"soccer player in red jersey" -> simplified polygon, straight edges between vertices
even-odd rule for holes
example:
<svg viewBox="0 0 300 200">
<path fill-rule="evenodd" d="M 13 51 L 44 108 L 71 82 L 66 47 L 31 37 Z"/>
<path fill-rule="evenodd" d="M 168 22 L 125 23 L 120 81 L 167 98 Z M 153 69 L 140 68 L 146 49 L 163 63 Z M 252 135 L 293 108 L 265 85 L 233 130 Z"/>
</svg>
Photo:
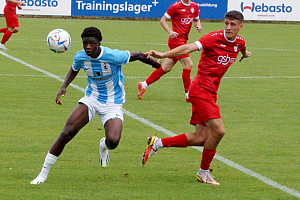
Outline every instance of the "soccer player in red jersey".
<svg viewBox="0 0 300 200">
<path fill-rule="evenodd" d="M 0 49 L 4 50 L 8 50 L 7 49 L 4 45 L 9 39 L 11 37 L 12 33 L 17 33 L 19 30 L 19 24 L 18 19 L 16 13 L 16 8 L 20 9 L 21 11 L 22 7 L 21 6 L 25 5 L 25 2 L 20 1 L 16 0 L 6 0 L 6 4 L 4 8 L 4 13 L 6 21 L 7 26 L 6 28 L 2 28 L 1 27 L 0 32 L 4 33 L 3 37 L 0 44 Z"/>
<path fill-rule="evenodd" d="M 217 93 L 221 79 L 232 63 L 235 62 L 238 53 L 241 52 L 241 57 L 239 61 L 250 56 L 251 52 L 247 52 L 244 39 L 237 34 L 243 28 L 243 14 L 237 11 L 229 11 L 225 16 L 225 29 L 208 33 L 194 43 L 183 45 L 167 52 L 162 53 L 152 50 L 145 54 L 159 58 L 165 58 L 185 55 L 195 51 L 202 51 L 198 67 L 197 74 L 190 87 L 189 92 L 189 99 L 192 104 L 192 114 L 190 123 L 196 127 L 195 132 L 191 133 L 186 133 L 173 137 L 169 137 L 160 139 L 154 136 L 149 137 L 148 145 L 144 153 L 142 163 L 145 164 L 148 158 L 158 151 L 158 149 L 165 147 L 176 147 L 199 146 L 204 146 L 200 168 L 197 174 L 197 179 L 202 182 L 208 184 L 219 185 L 210 174 L 209 169 L 212 160 L 215 155 L 217 146 L 225 134 L 225 129 L 221 117 L 219 108 L 216 103 L 217 97 Z"/>
<path fill-rule="evenodd" d="M 160 22 L 161 26 L 169 33 L 168 45 L 171 50 L 179 46 L 186 44 L 188 40 L 188 35 L 190 30 L 193 23 L 197 29 L 199 33 L 203 31 L 200 23 L 199 14 L 199 8 L 197 4 L 188 0 L 181 0 L 171 5 L 168 10 L 161 19 Z M 188 92 L 191 82 L 190 74 L 193 64 L 189 54 L 179 56 L 170 58 L 166 58 L 164 63 L 161 68 L 156 70 L 143 82 L 138 83 L 138 98 L 142 101 L 142 96 L 148 86 L 153 83 L 160 79 L 160 77 L 170 71 L 179 59 L 183 66 L 182 78 L 187 101 L 188 101 Z M 167 21 L 171 19 L 172 23 L 173 30 L 168 26 Z"/>
</svg>

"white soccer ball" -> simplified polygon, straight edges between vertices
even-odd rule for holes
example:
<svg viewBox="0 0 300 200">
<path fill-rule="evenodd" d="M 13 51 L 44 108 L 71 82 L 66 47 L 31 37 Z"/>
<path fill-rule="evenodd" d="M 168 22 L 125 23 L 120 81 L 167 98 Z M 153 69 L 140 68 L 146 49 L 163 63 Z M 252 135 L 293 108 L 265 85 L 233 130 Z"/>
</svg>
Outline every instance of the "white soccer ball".
<svg viewBox="0 0 300 200">
<path fill-rule="evenodd" d="M 66 31 L 62 29 L 55 29 L 50 32 L 47 37 L 47 44 L 50 50 L 51 50 L 56 53 L 62 53 L 68 50 L 71 44 L 71 38 L 67 31 Z"/>
</svg>

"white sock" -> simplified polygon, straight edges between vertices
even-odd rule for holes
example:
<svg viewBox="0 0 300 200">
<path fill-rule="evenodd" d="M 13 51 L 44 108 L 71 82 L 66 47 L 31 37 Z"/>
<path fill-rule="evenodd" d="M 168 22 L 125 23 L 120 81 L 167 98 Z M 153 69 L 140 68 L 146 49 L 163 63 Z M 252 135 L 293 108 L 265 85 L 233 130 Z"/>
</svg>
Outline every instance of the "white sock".
<svg viewBox="0 0 300 200">
<path fill-rule="evenodd" d="M 159 138 L 156 143 L 155 146 L 157 150 L 161 148 L 163 148 L 163 144 L 162 143 L 161 138 Z"/>
<path fill-rule="evenodd" d="M 143 83 L 142 81 L 142 86 L 145 90 L 146 89 L 148 85 L 147 84 L 145 80 Z"/>
<path fill-rule="evenodd" d="M 103 140 L 102 140 L 100 144 L 100 148 L 102 151 L 107 150 L 108 150 L 108 148 L 105 142 L 106 140 L 107 139 Z"/>
<path fill-rule="evenodd" d="M 199 171 L 203 173 L 204 172 L 209 172 L 209 170 L 204 170 L 200 168 Z"/>
<path fill-rule="evenodd" d="M 46 180 L 49 172 L 53 164 L 55 164 L 56 161 L 58 157 L 52 154 L 50 154 L 49 151 L 47 155 L 46 155 L 44 163 L 42 169 L 40 173 L 35 179 L 31 181 L 31 184 L 37 184 L 44 183 Z"/>
</svg>

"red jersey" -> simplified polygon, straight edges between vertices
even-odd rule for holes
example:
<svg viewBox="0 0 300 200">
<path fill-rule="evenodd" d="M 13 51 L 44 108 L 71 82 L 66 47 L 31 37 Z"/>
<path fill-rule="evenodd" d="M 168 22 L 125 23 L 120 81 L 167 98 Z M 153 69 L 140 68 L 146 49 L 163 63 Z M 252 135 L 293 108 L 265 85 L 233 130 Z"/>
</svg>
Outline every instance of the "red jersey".
<svg viewBox="0 0 300 200">
<path fill-rule="evenodd" d="M 175 38 L 173 39 L 169 38 L 169 41 L 174 39 L 173 43 L 176 43 L 176 41 L 183 42 L 187 42 L 189 33 L 194 19 L 199 19 L 199 8 L 197 4 L 193 2 L 190 2 L 190 4 L 185 4 L 181 1 L 178 1 L 170 6 L 168 10 L 165 14 L 165 15 L 168 19 L 172 19 L 172 23 L 173 31 L 178 33 L 179 35 Z"/>
<path fill-rule="evenodd" d="M 225 30 L 218 30 L 220 31 L 215 31 L 207 34 L 202 37 L 198 40 L 202 45 L 203 49 L 199 63 L 196 78 L 192 81 L 197 85 L 207 89 L 216 94 L 220 84 L 221 79 L 228 69 L 230 65 L 236 61 L 236 58 L 240 50 L 242 50 L 245 46 L 245 42 L 243 38 L 237 35 L 234 41 L 229 41 L 225 36 Z M 190 94 L 193 93 L 192 89 Z"/>
<path fill-rule="evenodd" d="M 16 9 L 17 5 L 16 3 L 6 2 L 6 4 L 4 8 L 4 13 L 7 14 L 12 14 L 16 13 Z"/>
</svg>

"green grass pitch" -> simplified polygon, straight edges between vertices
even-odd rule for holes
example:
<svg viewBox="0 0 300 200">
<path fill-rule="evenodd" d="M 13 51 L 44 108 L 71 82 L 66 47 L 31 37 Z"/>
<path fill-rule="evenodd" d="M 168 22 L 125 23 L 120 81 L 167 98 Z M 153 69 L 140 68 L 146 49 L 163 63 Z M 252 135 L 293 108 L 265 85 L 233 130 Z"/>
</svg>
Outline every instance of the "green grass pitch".
<svg viewBox="0 0 300 200">
<path fill-rule="evenodd" d="M 0 135 L 1 145 L 0 158 L 0 199 L 174 199 L 239 199 L 268 200 L 299 199 L 300 190 L 299 115 L 300 111 L 299 64 L 299 25 L 287 24 L 253 24 L 245 23 L 239 34 L 245 38 L 248 50 L 252 52 L 252 57 L 233 64 L 223 78 L 219 91 L 218 100 L 226 130 L 225 136 L 217 149 L 217 154 L 273 182 L 268 184 L 255 177 L 230 166 L 217 159 L 212 162 L 213 174 L 221 186 L 204 185 L 196 181 L 196 173 L 200 164 L 201 152 L 191 147 L 185 148 L 163 148 L 142 167 L 141 158 L 149 136 L 168 137 L 165 133 L 157 130 L 125 114 L 122 137 L 118 148 L 110 152 L 111 161 L 109 167 L 102 169 L 99 164 L 98 151 L 99 140 L 105 135 L 100 120 L 96 118 L 78 133 L 76 137 L 68 144 L 49 174 L 47 181 L 41 185 L 30 185 L 30 181 L 38 175 L 51 144 L 60 133 L 68 116 L 84 93 L 76 88 L 68 87 L 66 96 L 62 100 L 63 106 L 55 105 L 55 97 L 61 85 L 61 82 L 29 67 L 27 64 L 63 78 L 71 66 L 74 54 L 82 48 L 80 34 L 85 27 L 97 26 L 103 33 L 103 46 L 125 50 L 146 52 L 152 49 L 167 52 L 167 34 L 157 21 L 132 21 L 20 18 L 20 32 L 13 35 L 6 45 L 10 50 L 1 52 L 18 59 L 20 63 L 0 53 L 0 76 L 1 94 Z M 175 134 L 180 134 L 194 131 L 194 127 L 190 125 L 191 105 L 185 102 L 183 86 L 181 78 L 182 66 L 177 63 L 172 71 L 148 88 L 141 102 L 137 97 L 137 83 L 144 80 L 153 71 L 151 67 L 139 62 L 133 62 L 123 66 L 125 79 L 126 101 L 124 109 Z M 72 38 L 71 48 L 63 54 L 55 54 L 46 47 L 46 35 L 55 28 L 62 28 L 68 31 Z M 191 31 L 189 43 L 198 40 L 203 34 L 224 28 L 222 22 L 216 23 L 202 22 L 203 33 L 199 34 L 194 27 Z M 87 87 L 85 74 L 82 70 L 73 83 L 81 88 Z M 194 65 L 192 76 L 196 74 L 200 53 L 194 51 L 191 55 Z M 3 16 L 0 20 L 1 27 L 6 25 Z"/>
</svg>

